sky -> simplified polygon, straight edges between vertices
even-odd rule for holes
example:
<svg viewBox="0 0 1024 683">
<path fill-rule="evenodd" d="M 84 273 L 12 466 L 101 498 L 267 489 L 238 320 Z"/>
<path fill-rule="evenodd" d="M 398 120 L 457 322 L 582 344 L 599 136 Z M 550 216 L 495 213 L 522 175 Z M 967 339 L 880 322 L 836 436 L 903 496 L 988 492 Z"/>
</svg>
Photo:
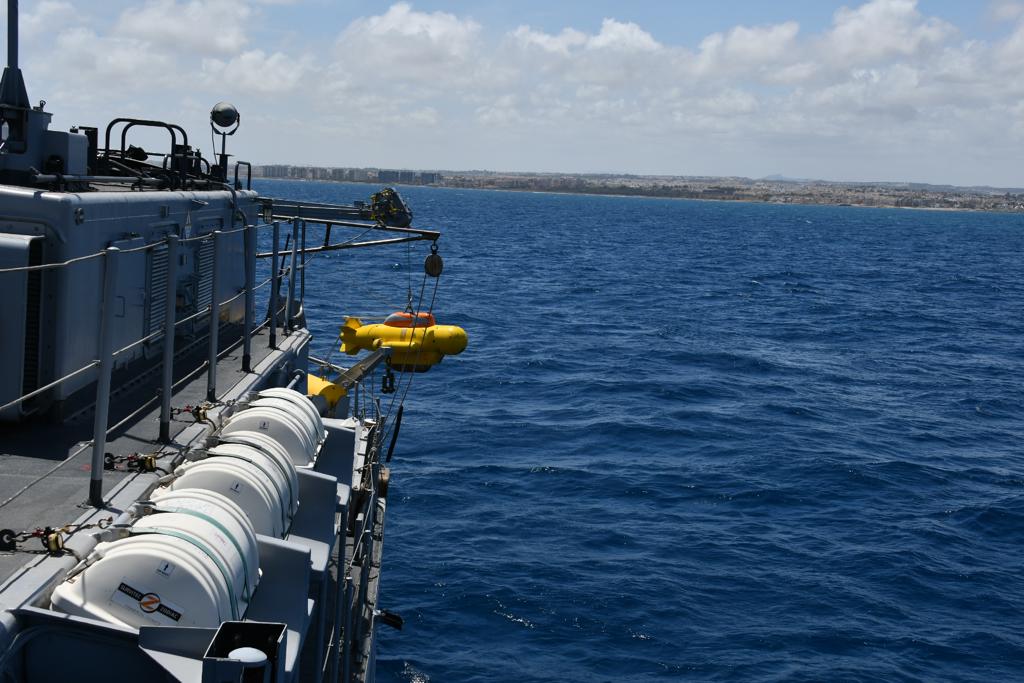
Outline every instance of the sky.
<svg viewBox="0 0 1024 683">
<path fill-rule="evenodd" d="M 210 157 L 209 110 L 218 100 L 232 101 L 241 113 L 241 127 L 229 141 L 229 151 L 250 162 L 391 168 L 813 178 L 846 181 L 905 181 L 1010 187 L 1024 185 L 1024 0 L 772 0 L 631 0 L 415 0 L 376 3 L 369 0 L 21 0 L 21 63 L 32 102 L 45 98 L 55 128 L 105 124 L 119 115 L 166 120 L 184 125 L 192 143 Z M 158 150 L 166 141 L 141 133 L 136 143 Z"/>
</svg>

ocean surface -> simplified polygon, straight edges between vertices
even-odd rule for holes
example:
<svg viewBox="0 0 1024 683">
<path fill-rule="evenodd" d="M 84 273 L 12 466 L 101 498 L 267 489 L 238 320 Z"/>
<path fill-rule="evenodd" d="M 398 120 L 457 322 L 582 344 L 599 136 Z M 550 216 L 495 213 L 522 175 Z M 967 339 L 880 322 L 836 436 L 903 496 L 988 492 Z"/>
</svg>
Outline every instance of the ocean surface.
<svg viewBox="0 0 1024 683">
<path fill-rule="evenodd" d="M 381 628 L 377 679 L 384 682 L 665 681 L 999 681 L 1024 679 L 1024 216 L 751 204 L 401 187 L 421 226 L 445 231 L 439 246 L 446 265 L 433 308 L 439 322 L 461 325 L 469 332 L 470 349 L 414 380 L 392 468 L 381 605 L 406 617 L 403 632 Z M 310 265 L 306 305 L 317 352 L 329 353 L 344 315 L 379 316 L 404 307 L 410 287 L 418 301 L 426 245 L 336 252 Z M 256 188 L 273 196 L 324 201 L 367 199 L 373 186 L 263 181 Z"/>
</svg>

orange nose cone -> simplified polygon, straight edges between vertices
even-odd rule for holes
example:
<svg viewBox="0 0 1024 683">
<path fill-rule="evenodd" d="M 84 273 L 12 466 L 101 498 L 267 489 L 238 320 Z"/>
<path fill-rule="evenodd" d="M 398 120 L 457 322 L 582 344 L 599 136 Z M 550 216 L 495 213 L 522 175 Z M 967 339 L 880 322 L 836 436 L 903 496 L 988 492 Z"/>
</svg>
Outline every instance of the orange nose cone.
<svg viewBox="0 0 1024 683">
<path fill-rule="evenodd" d="M 460 353 L 466 349 L 468 344 L 468 337 L 466 333 L 462 328 L 455 326 L 446 325 L 435 327 L 435 338 L 439 350 L 446 355 L 455 355 Z"/>
</svg>

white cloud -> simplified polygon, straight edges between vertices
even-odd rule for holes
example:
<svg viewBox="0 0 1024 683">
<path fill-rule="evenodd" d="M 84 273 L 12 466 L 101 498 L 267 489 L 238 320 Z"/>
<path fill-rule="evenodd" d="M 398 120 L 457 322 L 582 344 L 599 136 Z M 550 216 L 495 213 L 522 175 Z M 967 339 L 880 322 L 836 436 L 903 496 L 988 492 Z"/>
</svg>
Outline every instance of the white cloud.
<svg viewBox="0 0 1024 683">
<path fill-rule="evenodd" d="M 342 31 L 335 42 L 330 90 L 347 97 L 351 90 L 402 90 L 402 97 L 419 97 L 435 95 L 449 88 L 471 83 L 480 75 L 484 65 L 480 60 L 485 57 L 479 37 L 481 26 L 474 21 L 443 12 L 417 12 L 407 3 L 401 2 L 391 6 L 384 14 L 356 19 Z"/>
<path fill-rule="evenodd" d="M 71 3 L 59 0 L 45 0 L 33 5 L 28 12 L 20 12 L 19 17 L 19 34 L 20 40 L 29 41 L 44 34 L 59 30 L 76 23 L 79 19 L 78 15 Z"/>
<path fill-rule="evenodd" d="M 989 6 L 988 15 L 990 19 L 999 22 L 1014 21 L 1024 16 L 1024 2 L 1017 0 L 993 0 Z"/>
<path fill-rule="evenodd" d="M 246 21 L 251 16 L 251 10 L 246 4 L 229 0 L 191 0 L 181 3 L 174 0 L 148 0 L 143 7 L 124 10 L 113 31 L 121 37 L 146 40 L 176 51 L 189 50 L 203 55 L 214 54 L 230 55 L 240 50 L 247 44 Z"/>
<path fill-rule="evenodd" d="M 249 50 L 227 61 L 210 58 L 203 61 L 202 69 L 205 82 L 211 89 L 224 88 L 234 90 L 240 89 L 263 94 L 283 94 L 295 89 L 299 83 L 311 68 L 312 60 L 309 56 L 297 60 L 279 51 L 269 55 L 261 50 Z"/>
<path fill-rule="evenodd" d="M 586 44 L 588 39 L 585 33 L 574 29 L 568 28 L 555 35 L 548 34 L 533 30 L 529 26 L 521 25 L 511 35 L 522 47 L 537 47 L 548 52 L 560 54 L 567 57 L 571 49 L 580 47 Z"/>
<path fill-rule="evenodd" d="M 363 47 L 378 46 L 382 50 L 392 51 L 403 57 L 425 58 L 433 62 L 444 62 L 466 58 L 471 53 L 480 30 L 479 24 L 469 19 L 463 20 L 451 14 L 443 12 L 426 13 L 414 11 L 409 3 L 401 2 L 390 7 L 384 14 L 356 20 L 345 30 L 338 40 L 339 47 L 344 49 L 353 44 Z"/>
<path fill-rule="evenodd" d="M 520 123 L 524 120 L 517 105 L 517 97 L 513 95 L 502 95 L 495 100 L 477 108 L 475 113 L 481 124 L 488 125 L 497 125 L 501 126 Z"/>
<path fill-rule="evenodd" d="M 923 55 L 955 36 L 958 30 L 950 24 L 937 18 L 923 18 L 917 7 L 917 0 L 872 0 L 854 9 L 844 7 L 835 12 L 833 28 L 824 38 L 822 51 L 840 66 L 854 66 L 878 62 L 893 57 L 914 57 Z"/>
<path fill-rule="evenodd" d="M 764 70 L 778 68 L 780 64 L 793 59 L 799 27 L 798 23 L 792 21 L 770 26 L 758 27 L 737 26 L 726 33 L 716 33 L 708 36 L 701 42 L 696 67 L 703 72 L 713 74 L 724 71 L 733 71 L 740 69 Z"/>
<path fill-rule="evenodd" d="M 613 19 L 605 18 L 602 23 L 600 32 L 587 40 L 586 46 L 591 49 L 609 49 L 629 52 L 633 51 L 646 52 L 658 51 L 662 47 L 651 35 L 634 23 L 628 22 L 620 22 Z"/>
</svg>

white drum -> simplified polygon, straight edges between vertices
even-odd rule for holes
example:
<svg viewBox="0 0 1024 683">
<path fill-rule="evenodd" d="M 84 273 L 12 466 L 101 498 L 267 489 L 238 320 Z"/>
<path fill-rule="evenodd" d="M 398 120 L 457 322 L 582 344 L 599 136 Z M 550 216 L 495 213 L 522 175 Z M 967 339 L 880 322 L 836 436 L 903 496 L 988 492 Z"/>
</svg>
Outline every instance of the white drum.
<svg viewBox="0 0 1024 683">
<path fill-rule="evenodd" d="M 172 626 L 217 627 L 222 621 L 242 619 L 258 578 L 258 552 L 255 539 L 236 506 L 209 492 L 180 491 L 158 496 L 157 508 L 177 511 L 160 512 L 140 518 L 131 528 L 129 537 L 117 541 L 98 544 L 89 557 L 89 566 L 57 587 L 51 595 L 52 608 L 66 613 L 89 617 L 136 628 L 149 625 Z"/>
<path fill-rule="evenodd" d="M 260 391 L 258 395 L 262 398 L 278 398 L 290 401 L 308 415 L 310 419 L 316 426 L 318 443 L 322 443 L 326 438 L 326 432 L 322 417 L 311 400 L 300 392 L 285 388 L 278 387 L 267 389 Z"/>
<path fill-rule="evenodd" d="M 244 583 L 245 587 L 244 596 L 247 600 L 260 581 L 258 544 L 254 527 L 241 508 L 225 496 L 209 490 L 192 488 L 182 488 L 174 490 L 163 488 L 154 492 L 151 498 L 158 512 L 178 512 L 211 519 L 226 538 L 242 557 L 245 571 Z"/>
<path fill-rule="evenodd" d="M 288 454 L 278 442 L 265 434 L 260 432 L 242 430 L 220 435 L 221 442 L 227 443 L 244 444 L 256 448 L 272 458 L 289 481 L 289 492 L 290 498 L 288 508 L 293 516 L 297 513 L 299 503 L 298 496 L 298 477 L 296 469 Z"/>
<path fill-rule="evenodd" d="M 206 459 L 182 465 L 175 472 L 177 476 L 169 485 L 169 489 L 199 488 L 213 491 L 226 497 L 238 505 L 249 519 L 256 533 L 282 538 L 290 526 L 293 514 L 291 501 L 298 493 L 292 493 L 291 483 L 271 456 L 251 446 L 225 443 L 208 450 Z"/>
<path fill-rule="evenodd" d="M 220 435 L 225 436 L 240 431 L 253 431 L 265 434 L 279 443 L 297 467 L 309 466 L 314 462 L 316 451 L 310 440 L 307 428 L 293 416 L 275 407 L 262 406 L 248 408 L 230 416 L 220 430 Z"/>
<path fill-rule="evenodd" d="M 320 441 L 316 425 L 305 410 L 289 400 L 281 398 L 269 397 L 256 399 L 250 404 L 250 408 L 272 408 L 286 413 L 296 424 L 300 425 L 309 445 L 315 454 L 318 450 Z"/>
</svg>

